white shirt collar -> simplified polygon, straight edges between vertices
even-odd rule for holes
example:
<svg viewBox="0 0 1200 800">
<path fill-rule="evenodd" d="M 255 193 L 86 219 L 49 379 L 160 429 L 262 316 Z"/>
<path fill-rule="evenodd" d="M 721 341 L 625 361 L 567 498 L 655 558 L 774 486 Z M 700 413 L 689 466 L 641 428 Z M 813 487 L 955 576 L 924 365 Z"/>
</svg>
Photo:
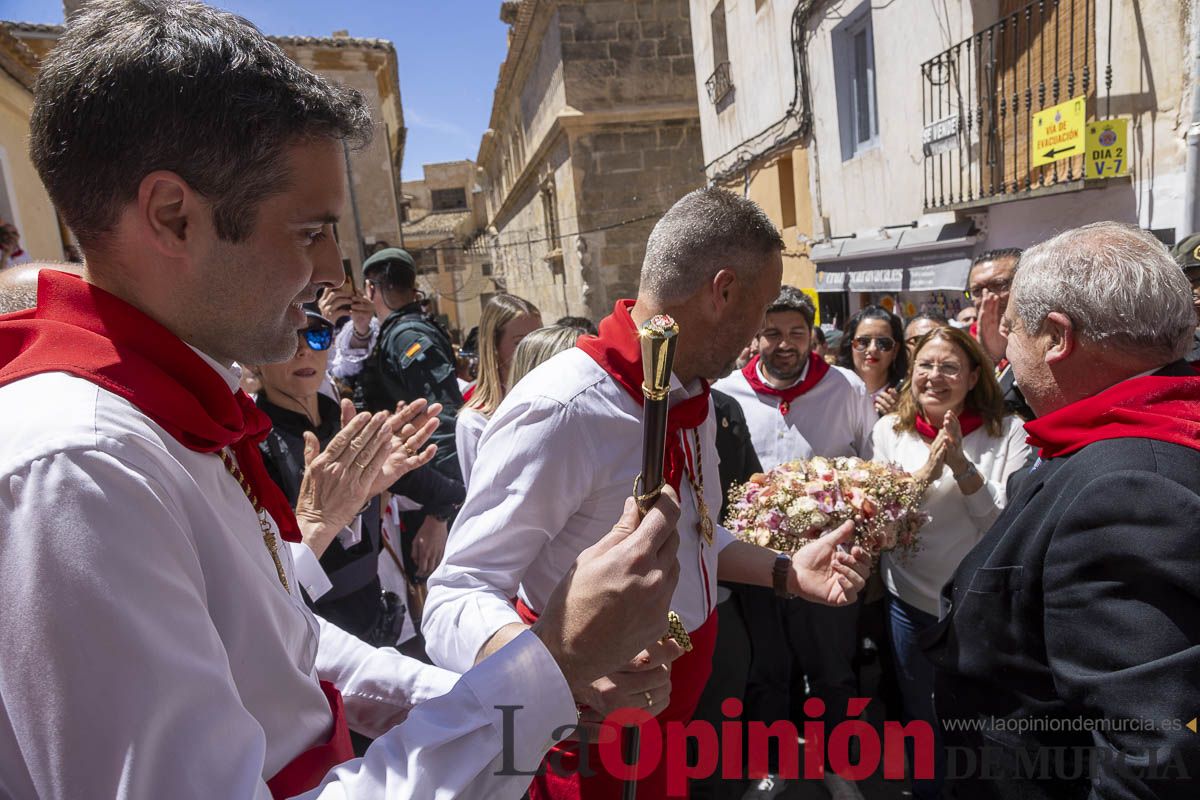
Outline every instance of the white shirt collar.
<svg viewBox="0 0 1200 800">
<path fill-rule="evenodd" d="M 669 389 L 669 401 L 670 405 L 689 399 L 701 393 L 703 385 L 699 378 L 695 378 L 685 386 L 680 381 L 676 375 L 672 373 L 670 378 Z"/>
<path fill-rule="evenodd" d="M 240 383 L 241 373 L 240 369 L 236 364 L 231 367 L 227 367 L 200 350 L 185 342 L 185 344 L 225 380 L 232 393 L 236 393 L 240 387 Z"/>
<path fill-rule="evenodd" d="M 799 384 L 805 380 L 811 362 L 810 358 L 806 357 L 801 372 L 795 380 L 786 386 L 782 387 L 775 387 L 782 389 L 789 389 Z M 763 367 L 763 363 L 760 356 L 756 369 L 761 380 L 769 386 L 774 386 L 768 380 Z"/>
</svg>

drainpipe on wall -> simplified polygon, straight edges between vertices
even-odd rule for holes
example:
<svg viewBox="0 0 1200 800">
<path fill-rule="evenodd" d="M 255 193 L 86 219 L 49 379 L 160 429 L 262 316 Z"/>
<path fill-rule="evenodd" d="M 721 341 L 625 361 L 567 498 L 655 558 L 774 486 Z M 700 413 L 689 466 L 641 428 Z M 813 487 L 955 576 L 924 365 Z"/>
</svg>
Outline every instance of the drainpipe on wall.
<svg viewBox="0 0 1200 800">
<path fill-rule="evenodd" d="M 1186 159 L 1184 213 L 1183 225 L 1184 229 L 1177 238 L 1179 240 L 1200 230 L 1200 204 L 1197 200 L 1197 189 L 1200 182 L 1200 9 L 1193 5 L 1191 12 L 1191 43 L 1192 54 L 1190 75 L 1191 81 L 1191 122 L 1187 130 L 1186 141 L 1187 152 Z"/>
</svg>

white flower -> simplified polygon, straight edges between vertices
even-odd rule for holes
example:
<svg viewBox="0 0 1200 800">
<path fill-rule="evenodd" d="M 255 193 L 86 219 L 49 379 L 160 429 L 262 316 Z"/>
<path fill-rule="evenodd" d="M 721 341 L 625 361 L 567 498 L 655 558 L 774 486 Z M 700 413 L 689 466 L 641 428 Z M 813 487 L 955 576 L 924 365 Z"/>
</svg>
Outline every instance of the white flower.
<svg viewBox="0 0 1200 800">
<path fill-rule="evenodd" d="M 797 516 L 803 514 L 807 514 L 817 510 L 818 506 L 815 500 L 807 496 L 802 496 L 791 504 L 789 511 L 792 515 Z"/>
</svg>

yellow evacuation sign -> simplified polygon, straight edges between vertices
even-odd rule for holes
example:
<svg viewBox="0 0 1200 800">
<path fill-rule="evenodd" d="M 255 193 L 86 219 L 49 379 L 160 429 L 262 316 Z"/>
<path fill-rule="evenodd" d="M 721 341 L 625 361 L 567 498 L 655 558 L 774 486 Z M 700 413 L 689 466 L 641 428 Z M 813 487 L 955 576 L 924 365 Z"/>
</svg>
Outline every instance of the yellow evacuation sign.
<svg viewBox="0 0 1200 800">
<path fill-rule="evenodd" d="M 1118 118 L 1092 122 L 1087 125 L 1086 138 L 1085 176 L 1089 179 L 1113 178 L 1127 175 L 1129 171 L 1128 156 L 1128 118 Z"/>
<path fill-rule="evenodd" d="M 1084 97 L 1080 96 L 1033 114 L 1032 134 L 1033 146 L 1031 162 L 1033 166 L 1040 166 L 1084 153 L 1084 134 L 1086 106 Z"/>
<path fill-rule="evenodd" d="M 814 326 L 818 326 L 821 324 L 820 315 L 820 304 L 819 295 L 816 289 L 806 288 L 800 290 L 812 300 L 816 313 L 815 312 Z"/>
</svg>

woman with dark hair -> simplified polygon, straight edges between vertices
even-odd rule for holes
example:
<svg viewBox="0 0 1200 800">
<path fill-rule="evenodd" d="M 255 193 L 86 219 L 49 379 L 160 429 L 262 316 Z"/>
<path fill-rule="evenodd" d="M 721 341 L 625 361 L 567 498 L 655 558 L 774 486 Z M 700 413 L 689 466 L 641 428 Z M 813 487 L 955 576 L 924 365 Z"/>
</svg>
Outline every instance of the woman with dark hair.
<svg viewBox="0 0 1200 800">
<path fill-rule="evenodd" d="M 907 352 L 903 346 L 904 331 L 901 319 L 884 308 L 872 305 L 859 310 L 849 321 L 839 349 L 838 366 L 853 370 L 865 384 L 872 397 L 877 414 L 884 416 L 895 408 L 899 395 L 899 388 L 907 373 Z"/>
<path fill-rule="evenodd" d="M 922 531 L 920 550 L 900 560 L 884 554 L 879 568 L 887 591 L 890 642 L 906 717 L 931 723 L 939 740 L 935 780 L 914 782 L 914 798 L 940 798 L 940 736 L 932 705 L 933 667 L 917 645 L 917 633 L 938 621 L 940 590 L 961 561 L 994 522 L 1006 503 L 1006 481 L 1025 461 L 1029 452 L 1021 419 L 1008 415 L 990 360 L 977 341 L 965 331 L 945 326 L 930 331 L 917 344 L 908 380 L 893 412 L 880 419 L 873 430 L 874 459 L 907 469 L 925 489 L 921 509 L 931 518 Z"/>
</svg>

